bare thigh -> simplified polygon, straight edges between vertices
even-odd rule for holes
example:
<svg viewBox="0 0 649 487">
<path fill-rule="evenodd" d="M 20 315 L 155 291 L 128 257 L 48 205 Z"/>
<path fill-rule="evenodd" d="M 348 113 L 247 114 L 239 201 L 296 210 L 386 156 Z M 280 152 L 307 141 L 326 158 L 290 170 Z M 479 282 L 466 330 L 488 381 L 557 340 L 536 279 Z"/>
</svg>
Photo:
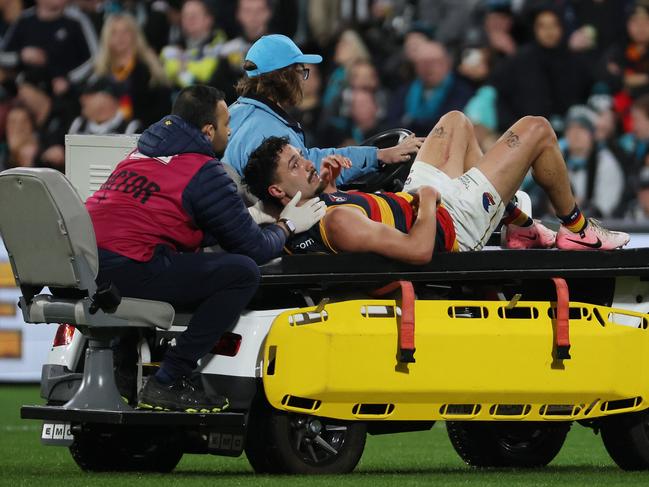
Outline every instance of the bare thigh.
<svg viewBox="0 0 649 487">
<path fill-rule="evenodd" d="M 427 163 L 436 167 L 447 174 L 452 179 L 460 176 L 469 169 L 477 164 L 482 154 L 474 134 L 472 124 L 465 115 L 458 111 L 452 111 L 443 116 L 427 136 L 417 155 L 416 160 Z"/>
<path fill-rule="evenodd" d="M 525 117 L 514 124 L 487 152 L 477 166 L 493 185 L 503 201 L 509 201 L 518 189 L 532 164 L 539 155 L 546 141 L 542 140 L 549 136 L 547 130 L 542 121 L 536 117 Z"/>
</svg>

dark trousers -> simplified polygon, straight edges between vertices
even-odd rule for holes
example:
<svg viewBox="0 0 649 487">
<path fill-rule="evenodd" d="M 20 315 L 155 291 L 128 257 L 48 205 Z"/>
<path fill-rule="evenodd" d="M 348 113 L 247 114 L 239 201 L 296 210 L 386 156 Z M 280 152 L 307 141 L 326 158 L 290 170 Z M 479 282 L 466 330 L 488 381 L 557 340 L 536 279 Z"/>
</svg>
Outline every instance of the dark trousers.
<svg viewBox="0 0 649 487">
<path fill-rule="evenodd" d="M 100 268 L 97 283 L 112 282 L 119 290 L 122 296 L 162 301 L 168 302 L 178 310 L 193 312 L 189 327 L 176 339 L 176 346 L 169 348 L 162 363 L 162 369 L 172 377 L 188 376 L 196 366 L 198 360 L 211 350 L 223 332 L 233 327 L 244 309 L 258 288 L 260 276 L 257 264 L 247 256 L 225 253 L 176 253 L 164 247 L 159 247 L 150 262 L 141 263 L 100 249 Z"/>
</svg>

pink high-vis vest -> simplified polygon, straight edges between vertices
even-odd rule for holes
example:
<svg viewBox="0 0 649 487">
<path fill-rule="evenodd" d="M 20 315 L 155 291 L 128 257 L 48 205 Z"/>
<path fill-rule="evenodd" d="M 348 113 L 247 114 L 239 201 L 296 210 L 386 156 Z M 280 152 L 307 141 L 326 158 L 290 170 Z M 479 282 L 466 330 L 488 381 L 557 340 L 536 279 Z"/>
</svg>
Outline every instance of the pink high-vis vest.
<svg viewBox="0 0 649 487">
<path fill-rule="evenodd" d="M 196 153 L 186 153 L 168 157 L 150 158 L 134 150 L 126 159 L 119 163 L 106 181 L 86 202 L 94 228 L 98 247 L 143 262 L 150 260 L 156 247 L 162 243 L 178 251 L 196 251 L 203 240 L 203 232 L 195 224 L 182 206 L 182 195 L 189 182 L 202 167 L 213 158 L 207 155 Z"/>
</svg>

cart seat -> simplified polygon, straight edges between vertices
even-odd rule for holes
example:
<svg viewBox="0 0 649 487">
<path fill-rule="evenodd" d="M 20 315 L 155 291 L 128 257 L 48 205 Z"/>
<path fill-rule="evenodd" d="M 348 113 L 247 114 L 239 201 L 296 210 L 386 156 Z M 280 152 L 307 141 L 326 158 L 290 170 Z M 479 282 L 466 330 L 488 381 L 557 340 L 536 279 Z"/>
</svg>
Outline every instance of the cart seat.
<svg viewBox="0 0 649 487">
<path fill-rule="evenodd" d="M 95 280 L 98 270 L 98 253 L 91 219 L 77 192 L 64 175 L 55 170 L 44 168 L 15 168 L 0 173 L 0 235 L 7 249 L 15 280 L 21 289 L 20 306 L 26 323 L 66 323 L 75 325 L 89 340 L 82 384 L 76 395 L 67 403 L 66 407 L 109 409 L 130 409 L 121 399 L 114 384 L 111 340 L 128 328 L 137 327 L 170 329 L 174 319 L 174 308 L 168 303 L 141 299 L 123 298 L 109 289 L 98 289 Z M 43 288 L 49 288 L 51 293 L 41 294 Z"/>
</svg>

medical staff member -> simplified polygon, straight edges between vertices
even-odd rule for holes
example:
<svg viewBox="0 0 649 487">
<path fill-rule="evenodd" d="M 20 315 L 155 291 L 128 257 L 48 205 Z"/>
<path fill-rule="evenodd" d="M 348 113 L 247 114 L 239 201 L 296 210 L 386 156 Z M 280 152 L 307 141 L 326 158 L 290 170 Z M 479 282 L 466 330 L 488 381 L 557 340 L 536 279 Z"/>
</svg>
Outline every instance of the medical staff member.
<svg viewBox="0 0 649 487">
<path fill-rule="evenodd" d="M 165 301 L 176 307 L 195 309 L 187 328 L 167 351 L 157 373 L 147 381 L 138 398 L 138 405 L 143 408 L 189 411 L 217 412 L 229 407 L 227 398 L 214 394 L 208 395 L 188 379 L 199 359 L 212 349 L 223 333 L 234 325 L 258 287 L 259 277 L 258 265 L 280 255 L 287 238 L 294 233 L 307 230 L 324 215 L 324 207 L 314 200 L 297 208 L 298 194 L 290 210 L 281 212 L 279 221 L 262 229 L 254 222 L 230 178 L 217 158 L 225 149 L 229 133 L 229 116 L 222 92 L 212 87 L 197 85 L 182 89 L 173 106 L 172 114 L 149 127 L 139 139 L 137 148 L 118 164 L 103 186 L 85 202 L 95 231 L 100 261 L 97 283 L 112 282 L 123 296 Z M 199 248 L 219 244 L 226 252 L 200 253 Z"/>
<path fill-rule="evenodd" d="M 230 107 L 232 133 L 223 160 L 231 165 L 241 176 L 251 153 L 269 136 L 288 136 L 290 144 L 302 152 L 306 158 L 312 161 L 319 171 L 322 159 L 328 155 L 339 154 L 352 160 L 352 167 L 342 173 L 337 182 L 341 184 L 352 181 L 364 174 L 377 171 L 379 161 L 388 164 L 405 162 L 418 151 L 424 139 L 412 136 L 393 147 L 382 149 L 374 147 L 306 148 L 303 130 L 299 123 L 286 112 L 289 108 L 297 105 L 302 99 L 302 82 L 308 78 L 309 70 L 304 64 L 319 64 L 322 60 L 321 55 L 303 54 L 291 39 L 283 35 L 274 34 L 261 37 L 252 45 L 246 56 L 243 68 L 246 74 L 235 87 L 240 97 Z"/>
</svg>

